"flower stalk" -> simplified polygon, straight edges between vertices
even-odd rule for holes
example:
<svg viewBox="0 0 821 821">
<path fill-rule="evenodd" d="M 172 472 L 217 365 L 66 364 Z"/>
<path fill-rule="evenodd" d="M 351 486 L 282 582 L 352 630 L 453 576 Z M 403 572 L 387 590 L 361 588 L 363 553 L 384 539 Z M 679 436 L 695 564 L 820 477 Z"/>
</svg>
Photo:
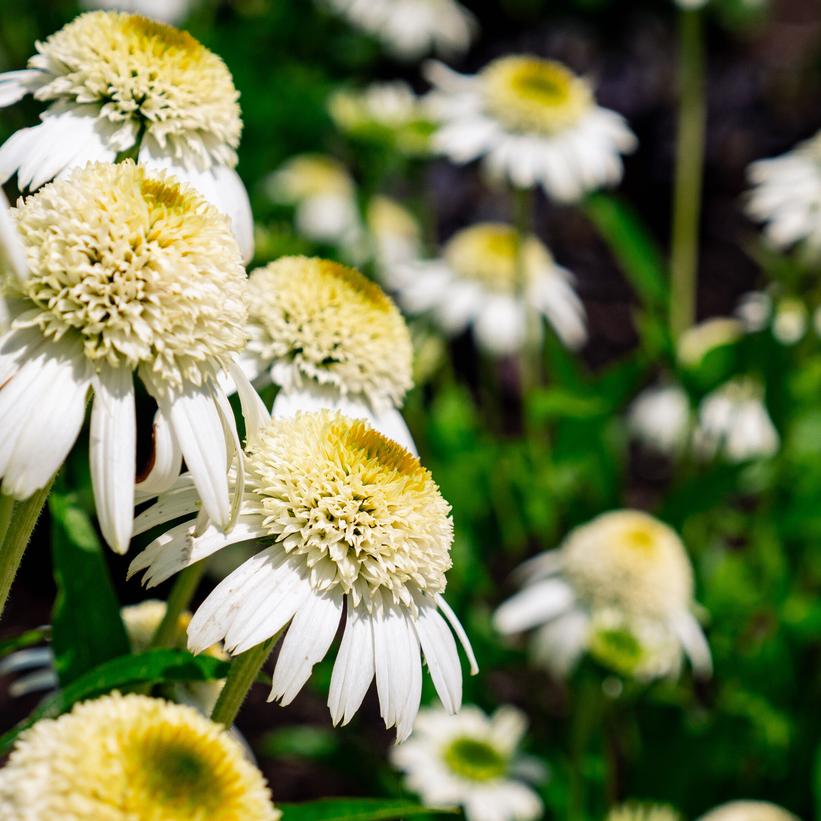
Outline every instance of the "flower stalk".
<svg viewBox="0 0 821 821">
<path fill-rule="evenodd" d="M 179 637 L 180 627 L 180 615 L 187 610 L 203 576 L 205 568 L 205 561 L 200 561 L 180 572 L 176 578 L 167 600 L 165 613 L 152 638 L 151 643 L 151 648 L 171 648 L 175 646 Z"/>
</svg>

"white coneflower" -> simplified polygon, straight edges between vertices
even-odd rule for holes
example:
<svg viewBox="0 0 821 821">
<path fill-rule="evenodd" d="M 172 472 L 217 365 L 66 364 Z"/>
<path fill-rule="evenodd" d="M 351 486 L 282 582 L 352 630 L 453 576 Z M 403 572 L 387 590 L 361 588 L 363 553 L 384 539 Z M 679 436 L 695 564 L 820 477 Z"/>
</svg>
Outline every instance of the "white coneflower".
<svg viewBox="0 0 821 821">
<path fill-rule="evenodd" d="M 442 709 L 428 708 L 420 711 L 409 740 L 391 750 L 390 756 L 393 764 L 405 773 L 405 784 L 408 789 L 420 795 L 425 806 L 439 807 L 463 806 L 466 821 L 528 821 L 542 817 L 543 807 L 539 795 L 518 776 L 517 765 L 523 762 L 517 757 L 517 750 L 527 727 L 526 717 L 520 710 L 508 706 L 500 707 L 490 718 L 475 706 L 466 706 L 456 715 L 449 716 Z"/>
<path fill-rule="evenodd" d="M 28 269 L 25 250 L 19 236 L 4 192 L 0 189 L 0 298 L 3 293 L 3 281 L 7 278 L 12 278 L 19 283 L 24 282 L 28 275 Z M 0 332 L 4 329 L 8 319 L 5 314 L 5 308 L 1 297 L 0 300 Z"/>
<path fill-rule="evenodd" d="M 686 393 L 679 385 L 663 384 L 647 388 L 633 401 L 628 413 L 628 426 L 631 434 L 644 445 L 662 454 L 673 455 L 682 451 L 689 439 L 691 428 L 691 413 L 690 404 Z"/>
<path fill-rule="evenodd" d="M 81 7 L 88 9 L 107 9 L 138 13 L 165 23 L 178 24 L 186 19 L 197 0 L 81 0 Z"/>
<path fill-rule="evenodd" d="M 224 62 L 185 32 L 141 16 L 117 12 L 86 12 L 36 46 L 38 54 L 30 58 L 27 69 L 0 74 L 0 106 L 12 105 L 28 93 L 48 105 L 39 125 L 16 132 L 0 149 L 0 183 L 17 173 L 19 189 L 34 189 L 62 173 L 93 160 L 112 161 L 121 153 L 138 149 L 139 163 L 170 171 L 196 188 L 230 218 L 245 261 L 253 255 L 253 224 L 247 193 L 235 169 L 242 125 L 236 87 Z"/>
<path fill-rule="evenodd" d="M 239 654 L 278 634 L 290 623 L 277 659 L 270 698 L 289 704 L 309 678 L 313 666 L 327 654 L 346 609 L 346 628 L 333 670 L 328 703 L 334 723 L 347 723 L 357 711 L 374 676 L 385 726 L 396 726 L 399 741 L 409 735 L 420 704 L 423 653 L 433 682 L 448 713 L 460 709 L 462 676 L 456 645 L 445 617 L 465 648 L 475 673 L 475 662 L 464 630 L 443 598 L 453 536 L 449 508 L 429 474 L 410 453 L 360 420 L 351 420 L 336 412 L 320 411 L 272 421 L 252 434 L 246 460 L 246 489 L 237 525 L 228 535 L 210 531 L 198 537 L 192 531 L 192 521 L 185 521 L 154 541 L 131 563 L 130 574 L 146 569 L 144 581 L 152 586 L 231 543 L 253 540 L 262 550 L 222 581 L 195 613 L 188 630 L 189 647 L 194 653 L 222 640 L 228 653 Z M 142 530 L 195 511 L 195 499 L 184 480 L 140 516 Z"/>
<path fill-rule="evenodd" d="M 212 722 L 192 708 L 140 695 L 112 694 L 76 705 L 71 712 L 56 719 L 41 720 L 19 737 L 5 767 L 0 772 L 0 817 L 17 821 L 43 821 L 50 818 L 65 821 L 132 821 L 136 819 L 185 819 L 189 821 L 236 821 L 240 819 L 275 821 L 282 815 L 274 806 L 265 779 L 247 757 L 243 748 L 223 727 Z"/>
<path fill-rule="evenodd" d="M 367 419 L 373 426 L 408 449 L 415 450 L 411 436 L 398 408 L 412 384 L 412 346 L 409 331 L 397 307 L 378 286 L 354 269 L 324 259 L 285 256 L 251 273 L 247 287 L 250 339 L 241 359 L 247 375 L 261 385 L 271 381 L 281 388 L 272 408 L 273 415 L 286 416 L 305 409 L 338 408 L 350 417 Z"/>
<path fill-rule="evenodd" d="M 737 378 L 723 385 L 705 397 L 698 408 L 697 428 L 694 434 L 694 446 L 701 457 L 709 457 L 719 453 L 731 461 L 743 461 L 754 458 L 764 458 L 774 455 L 779 449 L 780 437 L 770 418 L 763 400 L 763 391 L 758 383 L 748 378 Z"/>
<path fill-rule="evenodd" d="M 347 18 L 350 23 L 380 40 L 391 53 L 403 60 L 416 60 L 433 51 L 444 56 L 455 56 L 467 49 L 476 29 L 475 19 L 472 14 L 455 0 L 324 0 L 327 4 Z"/>
<path fill-rule="evenodd" d="M 497 629 L 506 634 L 537 628 L 532 645 L 537 660 L 561 675 L 568 673 L 586 649 L 613 668 L 642 679 L 677 674 L 683 649 L 700 675 L 711 671 L 710 651 L 693 612 L 693 571 L 683 543 L 671 528 L 644 512 L 625 510 L 607 513 L 572 531 L 557 551 L 549 551 L 523 565 L 524 589 L 498 608 L 494 619 Z"/>
<path fill-rule="evenodd" d="M 529 188 L 540 184 L 551 198 L 564 202 L 578 201 L 587 192 L 620 182 L 623 171 L 621 155 L 633 151 L 638 143 L 622 115 L 597 105 L 590 84 L 557 62 L 529 56 L 507 56 L 494 60 L 475 76 L 459 75 L 438 62 L 429 65 L 428 76 L 435 88 L 432 94 L 432 109 L 441 126 L 434 136 L 434 147 L 455 162 L 464 163 L 482 158 L 490 175 L 508 180 L 516 187 Z"/>
<path fill-rule="evenodd" d="M 786 346 L 794 345 L 804 337 L 810 325 L 810 318 L 808 309 L 804 302 L 797 297 L 781 296 L 764 291 L 754 291 L 744 294 L 740 299 L 735 312 L 747 332 L 759 332 L 769 327 L 777 341 Z"/>
<path fill-rule="evenodd" d="M 799 821 L 798 817 L 787 811 L 771 803 L 756 801 L 737 801 L 722 805 L 701 817 L 698 821 Z"/>
<path fill-rule="evenodd" d="M 817 257 L 821 252 L 821 132 L 782 156 L 772 159 L 757 161 L 750 166 L 748 176 L 753 187 L 748 196 L 747 211 L 751 218 L 765 224 L 764 232 L 766 239 L 776 247 L 785 249 L 798 245 L 811 257 Z"/>
<path fill-rule="evenodd" d="M 412 214 L 397 201 L 385 196 L 377 195 L 369 201 L 366 214 L 366 222 L 372 248 L 372 256 L 381 275 L 389 282 L 390 272 L 395 266 L 420 258 L 422 249 L 422 236 L 419 224 Z"/>
<path fill-rule="evenodd" d="M 670 806 L 665 805 L 631 802 L 611 809 L 606 817 L 606 821 L 682 821 L 682 816 Z"/>
<path fill-rule="evenodd" d="M 458 334 L 471 325 L 477 342 L 491 354 L 506 354 L 520 350 L 532 335 L 540 333 L 540 324 L 528 320 L 533 316 L 545 316 L 563 342 L 571 348 L 579 348 L 586 340 L 584 309 L 572 286 L 572 275 L 556 263 L 543 243 L 535 236 L 527 235 L 522 242 L 513 227 L 496 223 L 479 223 L 456 233 L 444 247 L 440 258 L 397 266 L 388 274 L 387 281 L 396 290 L 399 302 L 410 313 L 430 312 L 445 333 Z"/>
<path fill-rule="evenodd" d="M 137 374 L 159 407 L 155 431 L 157 454 L 142 489 L 156 492 L 174 482 L 184 456 L 209 518 L 219 527 L 227 527 L 233 517 L 226 476 L 232 455 L 240 449 L 234 416 L 218 379 L 229 370 L 249 412 L 256 412 L 259 401 L 234 359 L 246 342 L 245 277 L 238 248 L 225 217 L 193 190 L 169 176 L 150 176 L 146 169 L 129 161 L 118 165 L 90 164 L 43 188 L 12 211 L 31 271 L 23 282 L 6 276 L 1 287 L 11 326 L 0 338 L 0 472 L 3 493 L 23 500 L 46 485 L 63 461 L 82 427 L 88 392 L 94 392 L 90 431 L 90 464 L 98 515 L 105 538 L 117 552 L 125 552 L 130 541 L 134 498 L 136 424 L 133 378 Z"/>
</svg>

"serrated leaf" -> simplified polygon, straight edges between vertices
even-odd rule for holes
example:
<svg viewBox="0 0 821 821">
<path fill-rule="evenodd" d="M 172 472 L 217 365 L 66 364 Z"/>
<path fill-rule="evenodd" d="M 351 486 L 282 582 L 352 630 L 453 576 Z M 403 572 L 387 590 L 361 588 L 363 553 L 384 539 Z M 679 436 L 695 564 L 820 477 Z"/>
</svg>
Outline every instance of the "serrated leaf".
<svg viewBox="0 0 821 821">
<path fill-rule="evenodd" d="M 298 804 L 278 804 L 278 808 L 283 812 L 282 821 L 379 821 L 383 819 L 396 819 L 442 812 L 454 812 L 450 810 L 436 810 L 399 799 L 326 799 Z"/>
</svg>

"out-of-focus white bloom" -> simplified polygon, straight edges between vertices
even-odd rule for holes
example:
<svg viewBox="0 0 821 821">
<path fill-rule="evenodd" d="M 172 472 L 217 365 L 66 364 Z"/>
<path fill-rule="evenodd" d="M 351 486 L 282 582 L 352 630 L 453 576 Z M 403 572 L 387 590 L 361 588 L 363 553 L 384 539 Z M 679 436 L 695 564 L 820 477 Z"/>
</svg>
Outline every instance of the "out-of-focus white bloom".
<svg viewBox="0 0 821 821">
<path fill-rule="evenodd" d="M 708 0 L 675 0 L 676 4 L 680 7 L 687 10 L 692 10 L 699 9 L 703 7 L 707 4 Z"/>
<path fill-rule="evenodd" d="M 723 385 L 704 398 L 699 406 L 697 426 L 694 435 L 694 447 L 703 458 L 719 454 L 732 461 L 743 461 L 755 458 L 764 458 L 774 455 L 779 447 L 780 439 L 766 409 L 761 388 L 755 381 L 747 378 L 737 378 Z"/>
<path fill-rule="evenodd" d="M 569 673 L 585 649 L 612 668 L 641 679 L 676 675 L 680 668 L 682 648 L 700 675 L 711 673 L 710 650 L 693 611 L 693 571 L 684 546 L 672 528 L 640 511 L 624 510 L 603 514 L 571 532 L 558 550 L 546 552 L 521 567 L 525 587 L 498 609 L 494 618 L 495 627 L 502 633 L 510 634 L 536 628 L 532 643 L 535 659 L 560 675 Z"/>
<path fill-rule="evenodd" d="M 476 29 L 476 23 L 472 14 L 454 0 L 324 0 L 327 4 L 340 13 L 353 25 L 379 39 L 392 54 L 403 60 L 417 60 L 432 51 L 447 57 L 456 56 L 468 48 Z"/>
<path fill-rule="evenodd" d="M 590 83 L 556 62 L 528 56 L 508 56 L 494 60 L 475 76 L 459 75 L 440 63 L 431 63 L 426 74 L 436 88 L 431 94 L 431 109 L 441 126 L 433 138 L 435 148 L 455 162 L 464 163 L 482 158 L 489 174 L 523 189 L 541 185 L 549 196 L 561 202 L 575 202 L 589 191 L 619 183 L 623 172 L 621 155 L 633 151 L 638 142 L 621 115 L 597 105 Z"/>
<path fill-rule="evenodd" d="M 81 0 L 80 6 L 86 9 L 106 9 L 137 13 L 166 23 L 177 25 L 186 19 L 197 0 Z"/>
<path fill-rule="evenodd" d="M 475 706 L 466 706 L 456 715 L 449 715 L 442 709 L 428 708 L 420 711 L 410 739 L 392 749 L 390 755 L 393 764 L 405 773 L 405 784 L 408 789 L 420 795 L 425 806 L 440 808 L 455 806 L 463 807 L 466 821 L 528 821 L 541 817 L 543 809 L 539 796 L 517 776 L 517 749 L 527 728 L 526 716 L 520 711 L 510 706 L 500 707 L 490 718 Z"/>
<path fill-rule="evenodd" d="M 272 420 L 249 428 L 245 466 L 247 481 L 238 523 L 228 535 L 211 530 L 197 537 L 190 518 L 157 539 L 131 563 L 130 574 L 146 569 L 144 581 L 153 586 L 232 543 L 254 541 L 261 550 L 220 583 L 195 613 L 188 628 L 189 648 L 196 653 L 222 640 L 228 653 L 239 654 L 287 629 L 278 657 L 269 698 L 287 704 L 300 692 L 314 665 L 327 655 L 345 609 L 345 630 L 333 670 L 328 703 L 334 723 L 347 723 L 357 711 L 374 676 L 385 726 L 396 726 L 400 742 L 410 734 L 421 700 L 423 654 L 443 706 L 452 714 L 461 707 L 462 671 L 450 626 L 462 642 L 475 673 L 477 667 L 464 630 L 443 598 L 453 535 L 449 509 L 429 473 L 410 452 L 360 421 L 325 410 Z M 140 515 L 137 524 L 141 530 L 195 513 L 197 504 L 186 476 L 176 486 Z"/>
<path fill-rule="evenodd" d="M 725 804 L 713 810 L 701 817 L 698 821 L 799 821 L 798 817 L 775 805 L 767 802 L 751 801 L 737 801 Z"/>
<path fill-rule="evenodd" d="M 420 226 L 412 214 L 397 201 L 385 196 L 377 195 L 371 199 L 367 207 L 366 220 L 372 248 L 372 255 L 379 271 L 388 272 L 396 266 L 419 258 L 422 250 L 422 240 Z M 390 274 L 385 272 L 384 277 L 389 280 Z"/>
<path fill-rule="evenodd" d="M 672 807 L 665 805 L 630 802 L 610 810 L 605 821 L 682 821 L 681 815 Z"/>
<path fill-rule="evenodd" d="M 444 247 L 440 258 L 395 266 L 387 275 L 388 285 L 396 290 L 399 302 L 410 314 L 429 312 L 447 334 L 458 334 L 470 326 L 479 345 L 492 354 L 501 355 L 519 351 L 530 339 L 541 335 L 541 324 L 536 318 L 544 316 L 567 347 L 578 348 L 586 341 L 585 316 L 583 306 L 572 286 L 572 274 L 556 263 L 543 243 L 532 234 L 521 240 L 513 226 L 495 223 L 478 223 L 455 234 Z"/>
<path fill-rule="evenodd" d="M 412 347 L 409 331 L 397 307 L 380 288 L 357 271 L 337 263 L 316 258 L 284 257 L 251 273 L 247 288 L 250 340 L 240 360 L 248 376 L 259 384 L 272 382 L 281 388 L 271 409 L 275 416 L 292 416 L 298 412 L 323 408 L 338 409 L 353 418 L 364 418 L 378 430 L 415 453 L 412 437 L 398 409 L 412 384 Z"/>
<path fill-rule="evenodd" d="M 690 367 L 696 367 L 701 363 L 705 356 L 716 348 L 734 343 L 743 335 L 744 327 L 738 319 L 723 317 L 716 317 L 704 321 L 688 328 L 680 337 L 677 344 L 677 356 L 680 363 Z"/>
<path fill-rule="evenodd" d="M 813 258 L 821 252 L 821 132 L 809 140 L 800 144 L 791 151 L 777 158 L 758 161 L 749 166 L 748 176 L 753 187 L 747 200 L 747 211 L 751 218 L 765 224 L 764 233 L 766 239 L 776 247 L 785 249 L 798 245 Z"/>
<path fill-rule="evenodd" d="M 771 324 L 773 336 L 784 345 L 794 345 L 804 337 L 808 329 L 810 319 L 808 310 L 804 302 L 796 297 L 774 297 L 769 293 L 762 291 L 754 291 L 743 295 L 735 312 L 743 324 L 746 331 L 753 333 L 762 331 Z"/>
<path fill-rule="evenodd" d="M 38 53 L 29 59 L 27 69 L 0 74 L 0 107 L 11 105 L 27 94 L 49 104 L 38 125 L 18 131 L 0 147 L 0 183 L 17 173 L 19 189 L 31 189 L 90 161 L 114 161 L 120 153 L 137 149 L 139 163 L 158 170 L 168 170 L 193 186 L 230 218 L 245 261 L 253 256 L 253 221 L 245 189 L 235 169 L 242 125 L 236 87 L 224 62 L 187 33 L 137 15 L 98 11 L 84 13 L 36 47 Z"/>
<path fill-rule="evenodd" d="M 628 416 L 628 424 L 631 434 L 645 445 L 667 455 L 679 453 L 685 446 L 689 438 L 691 427 L 691 413 L 689 401 L 685 391 L 677 385 L 658 385 L 644 390 L 631 405 Z"/>
</svg>

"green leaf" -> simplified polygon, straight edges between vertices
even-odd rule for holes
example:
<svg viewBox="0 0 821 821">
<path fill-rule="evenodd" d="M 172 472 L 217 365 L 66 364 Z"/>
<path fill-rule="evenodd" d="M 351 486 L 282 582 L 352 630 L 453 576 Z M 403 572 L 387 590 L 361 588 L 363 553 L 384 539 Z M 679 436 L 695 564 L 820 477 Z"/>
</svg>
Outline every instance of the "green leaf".
<svg viewBox="0 0 821 821">
<path fill-rule="evenodd" d="M 83 674 L 45 700 L 22 722 L 0 737 L 0 756 L 7 751 L 19 734 L 42 718 L 53 718 L 68 710 L 74 703 L 103 694 L 115 689 L 120 689 L 139 684 L 175 681 L 202 681 L 223 678 L 228 674 L 228 663 L 206 655 L 196 656 L 182 650 L 159 649 L 112 659 Z"/>
<path fill-rule="evenodd" d="M 394 799 L 390 800 L 382 799 L 355 798 L 353 799 L 328 799 L 298 804 L 277 804 L 283 815 L 283 821 L 377 821 L 381 819 L 394 819 L 443 812 L 453 812 L 449 810 L 434 810 L 404 800 Z"/>
<path fill-rule="evenodd" d="M 54 492 L 49 497 L 52 525 L 53 570 L 58 592 L 55 600 L 52 617 L 55 666 L 60 681 L 63 687 L 107 660 L 128 654 L 131 648 L 120 614 L 120 606 L 112 585 L 100 542 L 89 516 L 70 495 Z"/>
</svg>

